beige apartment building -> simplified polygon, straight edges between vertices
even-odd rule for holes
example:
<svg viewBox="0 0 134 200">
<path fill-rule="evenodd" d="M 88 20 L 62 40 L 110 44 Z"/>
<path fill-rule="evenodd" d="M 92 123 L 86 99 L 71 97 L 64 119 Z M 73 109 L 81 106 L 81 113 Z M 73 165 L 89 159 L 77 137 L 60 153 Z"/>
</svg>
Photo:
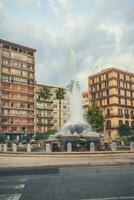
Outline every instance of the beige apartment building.
<svg viewBox="0 0 134 200">
<path fill-rule="evenodd" d="M 35 134 L 34 120 L 35 122 L 34 113 L 34 95 L 35 73 L 35 51 L 37 50 L 31 48 L 20 45 L 0 39 L 0 133 L 5 133 L 10 138 L 14 137 L 15 140 L 17 135 L 19 136 L 23 134 Z"/>
<path fill-rule="evenodd" d="M 105 138 L 106 140 L 118 138 L 118 127 L 122 124 L 126 124 L 133 128 L 134 128 L 134 73 L 130 73 L 116 68 L 109 68 L 107 69 L 95 74 L 88 77 L 89 102 L 92 102 L 94 99 L 100 108 L 101 107 L 103 113 L 104 113 L 106 121 L 105 122 Z"/>
<path fill-rule="evenodd" d="M 45 84 L 38 84 L 37 82 L 36 87 L 36 132 L 38 133 L 42 133 L 50 131 L 58 131 L 59 127 L 59 111 L 60 113 L 59 105 L 59 101 L 56 97 L 56 92 L 55 92 L 58 88 L 62 88 L 58 86 Z M 65 90 L 65 95 L 63 100 L 61 100 L 61 125 L 63 125 L 67 121 L 69 114 L 69 105 L 67 93 L 67 89 L 65 88 L 63 88 Z M 48 89 L 50 94 L 49 97 L 50 98 L 43 98 L 41 95 L 41 89 L 44 87 Z"/>
<path fill-rule="evenodd" d="M 82 93 L 82 100 L 84 112 L 85 114 L 87 110 L 89 105 L 89 95 L 88 91 L 86 91 Z"/>
</svg>

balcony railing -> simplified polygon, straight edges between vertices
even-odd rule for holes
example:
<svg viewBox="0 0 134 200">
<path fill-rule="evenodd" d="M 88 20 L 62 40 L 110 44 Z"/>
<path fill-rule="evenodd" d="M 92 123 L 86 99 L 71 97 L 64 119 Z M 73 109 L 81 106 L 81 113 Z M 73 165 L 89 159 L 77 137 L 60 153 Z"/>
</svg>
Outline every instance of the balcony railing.
<svg viewBox="0 0 134 200">
<path fill-rule="evenodd" d="M 20 118 L 34 118 L 34 114 L 32 115 L 23 115 L 19 114 L 21 115 L 18 114 L 6 113 L 1 113 L 1 116 L 13 117 Z"/>
<path fill-rule="evenodd" d="M 52 116 L 40 115 L 37 114 L 36 117 L 39 118 L 43 118 L 52 119 L 54 117 Z"/>
<path fill-rule="evenodd" d="M 45 123 L 39 122 L 35 125 L 40 126 L 53 126 L 53 123 Z"/>
<path fill-rule="evenodd" d="M 33 95 L 35 93 L 32 91 L 27 90 L 29 91 L 24 90 L 26 91 L 24 91 L 20 89 L 16 89 L 18 88 L 14 89 L 10 88 L 12 89 L 4 87 L 3 87 L 0 89 L 3 91 L 5 91 L 13 93 L 18 93 L 25 94 L 29 94 Z"/>
</svg>

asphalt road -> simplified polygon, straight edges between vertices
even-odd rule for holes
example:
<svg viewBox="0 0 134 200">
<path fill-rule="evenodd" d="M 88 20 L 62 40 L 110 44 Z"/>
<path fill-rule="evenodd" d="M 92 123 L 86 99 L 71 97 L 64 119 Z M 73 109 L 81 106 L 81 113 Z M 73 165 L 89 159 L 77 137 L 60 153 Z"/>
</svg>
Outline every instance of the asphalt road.
<svg viewBox="0 0 134 200">
<path fill-rule="evenodd" d="M 108 200 L 123 199 L 125 200 L 134 199 L 134 166 L 110 166 L 88 167 L 77 167 L 59 168 L 55 167 L 51 168 L 39 168 L 33 169 L 31 168 L 27 170 L 23 169 L 17 170 L 9 170 L 5 172 L 4 170 L 0 170 L 0 200 Z"/>
</svg>

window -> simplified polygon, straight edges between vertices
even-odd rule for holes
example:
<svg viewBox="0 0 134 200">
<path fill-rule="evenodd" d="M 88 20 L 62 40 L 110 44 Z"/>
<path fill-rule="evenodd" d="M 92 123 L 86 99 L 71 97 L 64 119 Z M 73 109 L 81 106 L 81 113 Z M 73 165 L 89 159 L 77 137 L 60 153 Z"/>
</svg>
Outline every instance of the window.
<svg viewBox="0 0 134 200">
<path fill-rule="evenodd" d="M 92 97 L 93 101 L 96 97 L 95 93 L 93 93 Z"/>
<path fill-rule="evenodd" d="M 127 99 L 125 97 L 125 105 L 127 105 Z"/>
<path fill-rule="evenodd" d="M 127 120 L 125 120 L 125 125 L 128 125 L 129 127 L 129 121 Z"/>
<path fill-rule="evenodd" d="M 14 77 L 11 77 L 11 82 L 14 82 Z"/>
<path fill-rule="evenodd" d="M 107 98 L 107 105 L 109 105 L 109 98 Z"/>
<path fill-rule="evenodd" d="M 127 83 L 125 82 L 123 82 L 123 87 L 126 88 L 127 88 Z"/>
<path fill-rule="evenodd" d="M 119 120 L 119 125 L 120 127 L 123 123 L 123 121 L 121 120 Z"/>
<path fill-rule="evenodd" d="M 121 87 L 120 86 L 120 81 L 117 81 L 117 88 Z"/>
<path fill-rule="evenodd" d="M 22 127 L 22 131 L 25 131 L 26 129 L 26 127 Z"/>
<path fill-rule="evenodd" d="M 125 109 L 124 111 L 125 115 L 128 115 L 129 113 L 128 109 Z"/>
<path fill-rule="evenodd" d="M 2 63 L 4 65 L 9 65 L 9 61 L 7 60 L 3 60 Z"/>
<path fill-rule="evenodd" d="M 2 55 L 4 57 L 9 57 L 9 52 L 3 52 Z"/>
<path fill-rule="evenodd" d="M 119 100 L 118 98 L 119 101 L 119 104 L 121 104 L 121 98 L 119 96 Z"/>
<path fill-rule="evenodd" d="M 123 115 L 122 109 L 118 109 L 118 115 L 121 116 Z"/>
<path fill-rule="evenodd" d="M 110 109 L 107 109 L 107 116 L 110 116 Z"/>
<path fill-rule="evenodd" d="M 107 128 L 111 128 L 111 120 L 107 120 L 106 124 Z"/>
<path fill-rule="evenodd" d="M 134 130 L 134 121 L 131 121 L 131 126 Z"/>
<path fill-rule="evenodd" d="M 106 93 L 107 97 L 109 94 L 109 90 L 107 88 Z"/>
<path fill-rule="evenodd" d="M 120 90 L 121 89 L 117 88 L 118 92 L 118 95 L 120 95 Z"/>
</svg>

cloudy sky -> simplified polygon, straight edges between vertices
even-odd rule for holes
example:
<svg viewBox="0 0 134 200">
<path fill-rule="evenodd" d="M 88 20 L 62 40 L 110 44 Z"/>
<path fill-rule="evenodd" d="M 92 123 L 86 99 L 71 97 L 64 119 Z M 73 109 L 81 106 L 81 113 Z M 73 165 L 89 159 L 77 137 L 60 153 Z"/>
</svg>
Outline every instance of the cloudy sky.
<svg viewBox="0 0 134 200">
<path fill-rule="evenodd" d="M 66 86 L 72 78 L 71 74 L 72 70 L 70 63 L 70 49 L 74 49 L 76 55 L 77 77 L 81 84 L 83 90 L 87 90 L 87 76 L 102 69 L 110 67 L 116 67 L 129 70 L 128 71 L 134 72 L 134 0 L 0 0 L 0 38 L 31 47 L 37 49 L 36 61 L 36 79 L 41 82 Z"/>
</svg>

